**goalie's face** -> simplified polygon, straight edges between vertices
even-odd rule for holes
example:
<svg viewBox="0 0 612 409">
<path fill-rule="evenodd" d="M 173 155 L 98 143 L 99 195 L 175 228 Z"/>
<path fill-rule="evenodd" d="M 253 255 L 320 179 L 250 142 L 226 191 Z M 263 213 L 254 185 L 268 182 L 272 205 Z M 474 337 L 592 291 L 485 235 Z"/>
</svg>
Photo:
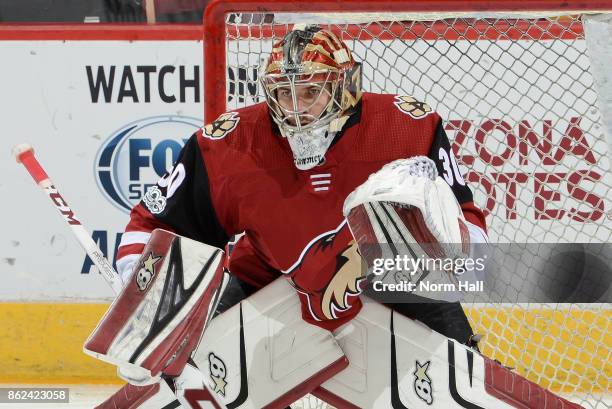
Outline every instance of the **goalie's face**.
<svg viewBox="0 0 612 409">
<path fill-rule="evenodd" d="M 328 106 L 331 99 L 330 86 L 326 86 L 321 84 L 300 84 L 293 87 L 289 86 L 278 87 L 277 96 L 279 106 L 281 110 L 285 115 L 285 120 L 289 125 L 297 128 L 311 124 L 319 120 Z"/>
<path fill-rule="evenodd" d="M 315 75 L 287 75 L 282 78 L 273 79 L 268 82 L 269 97 L 269 103 L 273 115 L 283 130 L 289 132 L 302 131 L 326 125 L 339 110 L 339 106 L 333 98 L 336 84 L 329 80 L 330 73 Z"/>
<path fill-rule="evenodd" d="M 360 65 L 355 62 L 346 44 L 333 33 L 315 26 L 296 27 L 281 40 L 274 44 L 267 64 L 260 77 L 260 83 L 265 94 L 271 117 L 278 127 L 282 135 L 287 138 L 293 154 L 295 163 L 298 169 L 305 170 L 324 163 L 325 153 L 350 116 L 355 112 L 361 95 L 360 82 Z"/>
</svg>

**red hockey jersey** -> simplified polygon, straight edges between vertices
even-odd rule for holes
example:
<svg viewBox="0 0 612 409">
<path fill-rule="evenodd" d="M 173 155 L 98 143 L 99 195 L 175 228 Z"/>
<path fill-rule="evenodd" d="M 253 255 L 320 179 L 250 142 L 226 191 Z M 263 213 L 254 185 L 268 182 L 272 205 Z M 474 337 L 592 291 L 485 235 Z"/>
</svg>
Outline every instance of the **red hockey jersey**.
<svg viewBox="0 0 612 409">
<path fill-rule="evenodd" d="M 303 319 L 329 329 L 339 326 L 356 315 L 361 306 L 358 295 L 362 264 L 342 213 L 344 199 L 370 175 L 389 162 L 418 155 L 428 156 L 435 161 L 439 172 L 451 186 L 468 221 L 485 229 L 484 215 L 473 204 L 472 193 L 456 170 L 449 141 L 445 134 L 440 117 L 427 106 L 409 97 L 364 93 L 357 113 L 351 117 L 344 130 L 327 152 L 324 163 L 310 170 L 300 171 L 295 166 L 289 145 L 277 130 L 268 113 L 267 105 L 263 103 L 225 114 L 193 135 L 184 148 L 176 164 L 145 196 L 133 210 L 126 232 L 147 232 L 158 227 L 222 248 L 233 234 L 246 233 L 237 243 L 228 261 L 231 272 L 251 284 L 262 287 L 283 273 L 290 279 L 302 300 Z M 139 251 L 139 244 L 120 246 L 119 257 Z"/>
</svg>

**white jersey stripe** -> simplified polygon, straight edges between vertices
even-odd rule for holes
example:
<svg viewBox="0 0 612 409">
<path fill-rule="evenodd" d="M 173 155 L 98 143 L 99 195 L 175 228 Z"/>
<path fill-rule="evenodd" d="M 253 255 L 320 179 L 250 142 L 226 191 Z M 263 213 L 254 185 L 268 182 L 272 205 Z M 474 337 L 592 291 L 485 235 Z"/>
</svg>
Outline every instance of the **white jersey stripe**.
<svg viewBox="0 0 612 409">
<path fill-rule="evenodd" d="M 147 232 L 142 232 L 135 231 L 131 232 L 125 232 L 122 237 L 119 247 L 134 244 L 146 244 L 148 241 L 151 233 Z"/>
<path fill-rule="evenodd" d="M 137 262 L 140 257 L 140 254 L 130 254 L 121 258 L 116 261 L 117 271 L 123 283 L 127 282 L 129 280 L 135 266 Z"/>
</svg>

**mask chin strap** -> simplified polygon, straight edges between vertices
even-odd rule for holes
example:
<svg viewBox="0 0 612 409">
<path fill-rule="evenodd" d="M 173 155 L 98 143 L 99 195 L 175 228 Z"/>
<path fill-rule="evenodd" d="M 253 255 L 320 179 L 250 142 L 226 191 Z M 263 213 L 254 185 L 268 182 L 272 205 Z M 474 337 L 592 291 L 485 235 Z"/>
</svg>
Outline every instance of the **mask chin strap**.
<svg viewBox="0 0 612 409">
<path fill-rule="evenodd" d="M 320 164 L 324 164 L 325 155 L 336 135 L 342 128 L 348 119 L 348 115 L 332 120 L 328 125 L 312 129 L 301 131 L 287 131 L 280 127 L 281 132 L 287 139 L 294 156 L 294 163 L 299 170 L 309 170 Z"/>
</svg>

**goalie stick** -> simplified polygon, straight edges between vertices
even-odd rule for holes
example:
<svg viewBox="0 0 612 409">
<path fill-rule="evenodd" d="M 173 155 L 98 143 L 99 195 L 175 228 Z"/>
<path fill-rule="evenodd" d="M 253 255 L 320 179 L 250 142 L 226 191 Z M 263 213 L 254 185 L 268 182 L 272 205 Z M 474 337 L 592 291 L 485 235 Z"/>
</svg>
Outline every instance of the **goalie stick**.
<svg viewBox="0 0 612 409">
<path fill-rule="evenodd" d="M 122 284 L 119 276 L 82 224 L 76 217 L 73 211 L 68 205 L 59 192 L 41 165 L 35 157 L 33 148 L 28 144 L 20 144 L 13 147 L 12 152 L 15 157 L 17 162 L 23 164 L 34 180 L 47 194 L 64 219 L 68 224 L 76 238 L 99 270 L 104 278 L 111 287 L 115 294 L 119 294 L 122 288 Z"/>
</svg>

